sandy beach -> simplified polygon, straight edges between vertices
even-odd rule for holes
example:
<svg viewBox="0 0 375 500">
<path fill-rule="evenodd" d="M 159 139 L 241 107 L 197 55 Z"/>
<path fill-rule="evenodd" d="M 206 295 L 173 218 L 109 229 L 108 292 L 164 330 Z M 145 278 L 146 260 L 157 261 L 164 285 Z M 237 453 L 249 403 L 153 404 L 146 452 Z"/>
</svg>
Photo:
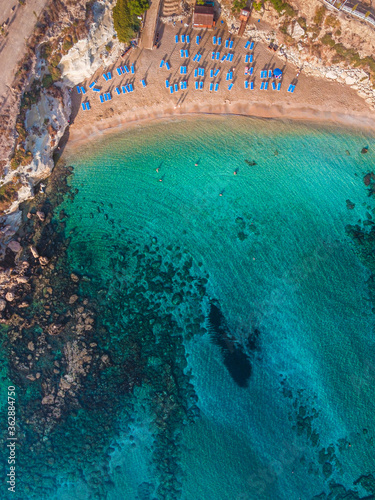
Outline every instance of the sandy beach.
<svg viewBox="0 0 375 500">
<path fill-rule="evenodd" d="M 225 49 L 225 41 L 229 36 L 222 28 L 211 32 L 195 30 L 181 26 L 162 25 L 160 48 L 152 50 L 135 49 L 113 66 L 101 69 L 90 80 L 82 83 L 86 90 L 86 95 L 78 94 L 75 87 L 72 91 L 73 117 L 69 137 L 69 147 L 95 138 L 99 134 L 126 126 L 138 121 L 164 118 L 175 115 L 196 114 L 237 114 L 259 117 L 335 123 L 342 126 L 375 130 L 373 114 L 364 100 L 347 85 L 305 75 L 302 70 L 296 83 L 297 68 L 272 51 L 264 44 L 256 42 L 252 52 L 245 49 L 246 39 L 235 38 L 233 50 Z M 277 68 L 283 69 L 281 91 L 272 90 L 271 79 L 267 90 L 260 90 L 260 70 Z M 110 92 L 113 99 L 101 104 L 98 93 L 91 91 L 88 86 L 95 79 L 102 92 Z M 186 80 L 188 88 L 171 94 L 165 83 L 167 79 L 172 85 Z M 234 54 L 233 62 L 210 59 L 213 50 L 220 51 L 220 56 L 230 53 Z M 118 95 L 114 89 L 129 83 L 133 83 L 134 93 Z M 134 64 L 135 72 L 118 76 L 116 68 L 123 64 L 130 68 Z M 190 34 L 190 44 L 175 43 L 175 34 Z M 229 92 L 226 74 L 233 70 L 233 88 Z M 213 46 L 212 36 L 222 36 L 222 47 Z M 194 70 L 199 67 L 205 69 L 204 77 L 194 78 Z M 246 79 L 254 82 L 254 90 L 246 90 L 243 83 Z M 218 78 L 210 79 L 210 69 L 221 69 Z M 195 80 L 204 81 L 204 90 L 195 90 Z M 102 75 L 103 71 L 112 71 L 112 79 L 107 82 Z M 211 82 L 219 83 L 219 90 L 215 92 L 208 90 Z M 81 102 L 90 102 L 91 111 L 82 111 Z M 245 67 L 254 66 L 253 76 L 245 76 Z M 254 59 L 252 64 L 245 63 L 245 54 L 253 54 Z M 159 67 L 162 59 L 170 63 L 170 70 Z M 297 84 L 293 94 L 286 91 L 292 81 Z M 180 49 L 189 50 L 189 58 L 180 57 Z M 193 62 L 193 57 L 199 51 L 202 56 L 200 62 Z M 187 75 L 180 75 L 180 66 L 187 66 Z M 198 34 L 202 37 L 199 47 L 195 42 Z M 146 81 L 148 87 L 142 88 L 141 79 Z"/>
</svg>

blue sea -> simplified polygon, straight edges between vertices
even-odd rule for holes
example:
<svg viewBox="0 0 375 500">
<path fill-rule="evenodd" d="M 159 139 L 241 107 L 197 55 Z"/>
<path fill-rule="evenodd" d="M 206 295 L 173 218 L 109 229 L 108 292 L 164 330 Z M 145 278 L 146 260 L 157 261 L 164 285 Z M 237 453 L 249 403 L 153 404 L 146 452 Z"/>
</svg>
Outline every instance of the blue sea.
<svg viewBox="0 0 375 500">
<path fill-rule="evenodd" d="M 73 272 L 80 278 L 77 303 L 94 303 L 95 327 L 89 340 L 108 359 L 80 381 L 84 402 L 60 425 L 65 432 L 51 431 L 50 442 L 60 456 L 45 474 L 55 477 L 52 490 L 36 494 L 31 484 L 29 498 L 49 497 L 61 500 L 101 498 L 111 500 L 273 500 L 375 498 L 375 396 L 373 276 L 374 269 L 372 231 L 375 208 L 371 182 L 362 180 L 375 166 L 375 138 L 364 132 L 304 124 L 230 116 L 206 117 L 187 117 L 143 124 L 66 151 L 63 160 L 74 168 L 69 180 L 70 191 L 56 211 L 63 210 L 66 217 L 64 257 L 60 264 L 68 276 Z M 57 440 L 72 442 L 70 447 L 58 449 Z M 68 433 L 73 420 L 77 430 L 74 438 Z M 101 439 L 99 448 L 95 448 L 96 437 Z"/>
</svg>

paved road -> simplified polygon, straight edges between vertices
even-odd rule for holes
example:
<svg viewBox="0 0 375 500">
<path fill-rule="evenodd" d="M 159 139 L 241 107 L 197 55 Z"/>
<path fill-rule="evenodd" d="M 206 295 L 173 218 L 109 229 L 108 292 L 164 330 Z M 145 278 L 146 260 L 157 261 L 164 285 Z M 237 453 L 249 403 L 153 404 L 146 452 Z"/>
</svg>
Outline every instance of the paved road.
<svg viewBox="0 0 375 500">
<path fill-rule="evenodd" d="M 14 0 L 0 0 L 0 24 L 9 19 L 7 30 L 8 34 L 0 43 L 0 106 L 7 91 L 7 86 L 10 86 L 13 81 L 17 64 L 22 57 L 25 49 L 26 41 L 32 33 L 39 15 L 49 0 L 26 0 L 25 5 L 20 5 L 18 1 Z"/>
<path fill-rule="evenodd" d="M 155 35 L 155 31 L 159 13 L 160 5 L 161 0 L 152 0 L 150 8 L 146 11 L 146 15 L 144 25 L 141 36 L 140 44 L 141 48 L 152 49 L 153 47 Z"/>
</svg>

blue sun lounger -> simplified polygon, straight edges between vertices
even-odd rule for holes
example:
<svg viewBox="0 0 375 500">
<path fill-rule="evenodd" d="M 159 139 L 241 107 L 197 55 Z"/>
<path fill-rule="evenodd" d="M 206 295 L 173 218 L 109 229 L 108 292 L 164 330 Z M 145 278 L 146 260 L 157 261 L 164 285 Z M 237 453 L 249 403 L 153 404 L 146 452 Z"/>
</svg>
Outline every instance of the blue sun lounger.
<svg viewBox="0 0 375 500">
<path fill-rule="evenodd" d="M 220 58 L 220 52 L 216 52 L 216 60 L 219 60 Z"/>
<path fill-rule="evenodd" d="M 184 43 L 185 43 L 185 35 L 181 35 L 181 42 Z"/>
<path fill-rule="evenodd" d="M 178 89 L 178 84 L 174 84 L 174 91 L 177 92 L 178 92 L 179 88 Z"/>
<path fill-rule="evenodd" d="M 125 64 L 124 66 L 125 72 L 128 73 L 129 73 L 129 69 L 128 68 Z M 164 65 L 164 61 L 162 61 L 163 63 Z"/>
<path fill-rule="evenodd" d="M 221 46 L 222 39 L 220 38 L 222 37 L 218 37 L 217 42 L 218 45 Z"/>
<path fill-rule="evenodd" d="M 161 62 L 159 68 L 162 68 L 163 67 L 165 63 L 164 60 L 161 60 Z"/>
<path fill-rule="evenodd" d="M 129 94 L 130 92 L 130 88 L 128 84 L 126 85 L 125 86 L 126 90 Z"/>
<path fill-rule="evenodd" d="M 108 100 L 111 100 L 112 98 L 111 94 L 108 92 L 106 94 L 108 98 Z"/>
<path fill-rule="evenodd" d="M 277 91 L 280 91 L 281 87 L 281 82 L 278 82 L 277 87 Z"/>
<path fill-rule="evenodd" d="M 213 90 L 213 86 L 214 86 L 213 82 L 210 83 L 209 91 L 211 92 Z"/>
<path fill-rule="evenodd" d="M 245 63 L 248 63 L 249 56 L 247 55 L 245 55 Z"/>
<path fill-rule="evenodd" d="M 214 91 L 217 92 L 219 88 L 219 83 L 217 83 L 216 82 Z"/>
<path fill-rule="evenodd" d="M 118 95 L 122 94 L 121 93 L 119 89 L 118 88 L 117 86 L 115 89 L 115 90 Z"/>
<path fill-rule="evenodd" d="M 188 34 L 186 37 L 186 43 L 189 44 L 190 42 L 190 38 Z"/>
<path fill-rule="evenodd" d="M 106 74 L 104 73 L 103 72 L 103 76 L 106 82 L 107 80 L 108 82 L 108 78 Z"/>
<path fill-rule="evenodd" d="M 266 81 L 264 86 L 264 90 L 267 90 L 268 88 L 268 81 Z"/>
<path fill-rule="evenodd" d="M 230 83 L 229 87 L 228 85 L 228 89 L 230 92 L 233 87 L 233 83 Z"/>
<path fill-rule="evenodd" d="M 198 34 L 196 37 L 196 44 L 199 45 L 200 43 L 200 37 Z"/>
<path fill-rule="evenodd" d="M 249 72 L 250 75 L 253 75 L 254 68 L 252 67 L 250 67 Z"/>
<path fill-rule="evenodd" d="M 226 40 L 225 43 L 225 48 L 229 48 L 229 40 Z"/>
<path fill-rule="evenodd" d="M 246 79 L 244 82 L 244 88 L 247 89 L 249 88 L 249 83 Z"/>
<path fill-rule="evenodd" d="M 272 78 L 272 74 L 273 74 L 272 70 L 269 70 L 268 73 L 268 78 Z"/>
<path fill-rule="evenodd" d="M 290 84 L 287 90 L 287 92 L 291 92 L 291 89 L 294 87 L 292 86 L 294 85 Z"/>
<path fill-rule="evenodd" d="M 93 88 L 97 82 L 96 80 L 90 84 L 89 87 L 90 89 L 94 89 Z"/>
<path fill-rule="evenodd" d="M 126 94 L 126 90 L 125 86 L 122 86 L 121 89 L 122 89 L 122 93 L 125 94 Z"/>
<path fill-rule="evenodd" d="M 188 50 L 186 48 L 185 50 L 185 58 L 188 58 L 189 56 Z"/>
<path fill-rule="evenodd" d="M 214 60 L 215 60 L 216 53 L 214 52 L 212 52 L 212 54 L 211 59 Z"/>
<path fill-rule="evenodd" d="M 180 49 L 180 57 L 183 58 L 184 56 L 184 50 L 182 49 Z"/>
<path fill-rule="evenodd" d="M 196 60 L 197 62 L 198 55 L 197 53 L 193 58 L 194 63 Z"/>
<path fill-rule="evenodd" d="M 184 82 L 180 82 L 180 88 L 182 91 L 185 87 L 184 86 Z"/>
<path fill-rule="evenodd" d="M 226 81 L 230 80 L 229 79 L 230 72 L 229 74 L 229 71 L 226 75 Z"/>
<path fill-rule="evenodd" d="M 100 102 L 103 103 L 104 102 L 104 98 L 103 95 L 98 96 L 100 97 Z"/>
<path fill-rule="evenodd" d="M 199 88 L 199 82 L 197 81 L 195 81 L 195 89 L 198 90 Z"/>
<path fill-rule="evenodd" d="M 199 74 L 200 76 L 204 76 L 205 72 L 204 68 L 199 68 Z"/>
<path fill-rule="evenodd" d="M 165 63 L 167 70 L 171 70 L 169 69 L 171 68 L 169 62 L 167 62 Z"/>
<path fill-rule="evenodd" d="M 175 35 L 175 43 L 178 43 L 179 39 L 179 36 L 177 35 Z"/>
<path fill-rule="evenodd" d="M 194 76 L 196 79 L 198 75 L 198 71 L 196 68 L 194 71 Z"/>
<path fill-rule="evenodd" d="M 254 42 L 251 42 L 249 49 L 249 50 L 253 50 L 254 46 Z"/>
<path fill-rule="evenodd" d="M 128 86 L 129 86 L 129 91 L 132 92 L 133 92 L 134 89 L 132 84 L 130 82 Z"/>
<path fill-rule="evenodd" d="M 120 69 L 122 74 L 126 73 L 125 72 L 125 70 L 123 66 L 121 66 Z"/>
<path fill-rule="evenodd" d="M 184 70 L 183 66 L 180 66 L 180 74 L 184 74 Z"/>
<path fill-rule="evenodd" d="M 275 90 L 276 90 L 276 84 L 273 80 L 272 85 L 272 89 Z"/>
<path fill-rule="evenodd" d="M 213 41 L 213 45 L 216 45 L 217 43 L 217 37 L 215 36 L 213 36 L 212 41 Z"/>
<path fill-rule="evenodd" d="M 86 108 L 85 103 L 81 103 L 82 109 L 85 110 L 86 110 Z"/>
<path fill-rule="evenodd" d="M 142 80 L 141 81 L 141 82 L 144 88 L 147 86 L 147 85 L 144 79 Z"/>
<path fill-rule="evenodd" d="M 218 75 L 220 71 L 220 69 L 217 69 L 215 73 L 214 72 L 214 77 L 218 76 Z"/>
<path fill-rule="evenodd" d="M 201 81 L 199 83 L 199 89 L 202 90 L 203 90 L 203 87 L 204 83 L 205 82 Z"/>
<path fill-rule="evenodd" d="M 169 90 L 170 88 L 170 94 L 174 94 L 172 93 L 174 92 L 173 85 L 170 85 Z"/>
<path fill-rule="evenodd" d="M 93 89 L 92 87 L 92 91 L 95 92 L 99 92 L 102 90 L 99 88 L 94 87 Z"/>
<path fill-rule="evenodd" d="M 229 48 L 232 49 L 233 47 L 234 41 L 230 41 L 230 43 Z"/>
<path fill-rule="evenodd" d="M 106 92 L 104 95 L 104 100 L 107 101 L 108 101 L 108 97 Z"/>
<path fill-rule="evenodd" d="M 249 47 L 250 43 L 250 41 L 247 41 L 245 45 L 245 49 L 247 49 Z"/>
<path fill-rule="evenodd" d="M 81 86 L 81 90 L 82 94 L 86 94 L 86 92 L 84 88 L 84 87 Z"/>
<path fill-rule="evenodd" d="M 119 76 L 121 76 L 122 73 L 121 72 L 120 68 L 117 68 L 116 70 Z"/>
<path fill-rule="evenodd" d="M 213 78 L 214 74 L 214 70 L 212 68 L 210 71 L 210 78 Z"/>
<path fill-rule="evenodd" d="M 226 56 L 226 60 L 229 61 L 230 61 L 230 54 L 227 54 Z"/>
<path fill-rule="evenodd" d="M 112 76 L 111 72 L 107 72 L 108 81 L 109 80 L 113 79 L 112 78 Z"/>
<path fill-rule="evenodd" d="M 250 90 L 254 90 L 254 81 L 251 81 L 250 84 Z"/>
<path fill-rule="evenodd" d="M 290 93 L 293 93 L 295 89 L 295 85 L 291 85 Z"/>
<path fill-rule="evenodd" d="M 169 82 L 167 79 L 165 82 L 165 87 L 168 88 L 169 86 Z"/>
<path fill-rule="evenodd" d="M 264 90 L 264 87 L 265 83 L 263 80 L 261 83 L 260 90 Z"/>
<path fill-rule="evenodd" d="M 249 63 L 252 63 L 253 61 L 253 55 L 251 55 L 253 54 L 249 55 Z"/>
<path fill-rule="evenodd" d="M 77 86 L 77 93 L 80 94 L 81 94 L 81 91 L 79 86 Z"/>
<path fill-rule="evenodd" d="M 86 110 L 90 110 L 91 109 L 90 106 L 89 102 L 86 102 Z"/>
<path fill-rule="evenodd" d="M 135 69 L 134 65 L 135 64 L 131 65 L 131 73 L 134 74 L 135 73 Z"/>
<path fill-rule="evenodd" d="M 225 55 L 223 55 L 220 61 L 221 61 L 221 63 L 225 61 L 227 56 Z"/>
</svg>

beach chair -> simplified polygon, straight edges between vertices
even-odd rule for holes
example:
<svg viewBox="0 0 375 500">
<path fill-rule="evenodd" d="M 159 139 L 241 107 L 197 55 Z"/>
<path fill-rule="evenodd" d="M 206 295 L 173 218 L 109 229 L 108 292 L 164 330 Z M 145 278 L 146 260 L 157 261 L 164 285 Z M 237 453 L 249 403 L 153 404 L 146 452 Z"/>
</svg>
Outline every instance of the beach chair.
<svg viewBox="0 0 375 500">
<path fill-rule="evenodd" d="M 179 36 L 177 35 L 175 35 L 175 43 L 178 43 L 179 39 Z"/>
<path fill-rule="evenodd" d="M 276 84 L 273 80 L 272 85 L 272 89 L 275 90 L 276 90 Z"/>
<path fill-rule="evenodd" d="M 229 48 L 232 49 L 233 47 L 234 41 L 230 41 L 230 43 Z"/>
<path fill-rule="evenodd" d="M 293 86 L 294 85 L 290 84 L 287 90 L 287 92 L 291 92 L 290 91 Z"/>
<path fill-rule="evenodd" d="M 254 42 L 251 42 L 249 49 L 249 50 L 253 50 L 254 46 Z"/>
<path fill-rule="evenodd" d="M 130 90 L 129 85 L 125 85 L 126 90 L 129 94 L 130 92 Z"/>
<path fill-rule="evenodd" d="M 230 61 L 230 54 L 227 54 L 226 56 L 226 60 L 229 61 Z"/>
<path fill-rule="evenodd" d="M 230 62 L 232 62 L 234 57 L 234 54 L 230 54 Z"/>
<path fill-rule="evenodd" d="M 246 79 L 244 82 L 244 88 L 247 89 L 249 88 L 249 83 Z"/>
<path fill-rule="evenodd" d="M 201 81 L 199 83 L 199 89 L 202 90 L 203 90 L 203 87 L 204 83 L 205 82 Z"/>
<path fill-rule="evenodd" d="M 90 90 L 91 89 L 93 89 L 94 85 L 95 87 L 96 81 L 95 81 L 93 82 L 89 85 Z"/>
<path fill-rule="evenodd" d="M 184 89 L 184 82 L 180 82 L 180 88 L 181 90 Z"/>
<path fill-rule="evenodd" d="M 193 58 L 193 61 L 196 62 L 198 55 L 197 53 Z"/>
<path fill-rule="evenodd" d="M 229 40 L 226 40 L 225 43 L 225 48 L 229 48 Z"/>
<path fill-rule="evenodd" d="M 104 102 L 104 98 L 103 95 L 98 96 L 100 97 L 100 102 L 103 103 Z"/>
<path fill-rule="evenodd" d="M 266 81 L 264 86 L 264 90 L 267 90 L 268 88 L 268 81 Z"/>
<path fill-rule="evenodd" d="M 112 98 L 111 94 L 108 92 L 107 91 L 108 100 L 111 100 Z"/>
<path fill-rule="evenodd" d="M 273 73 L 272 70 L 269 70 L 268 73 L 268 78 L 272 78 Z"/>
<path fill-rule="evenodd" d="M 223 55 L 220 61 L 221 61 L 221 63 L 225 61 L 226 59 L 226 55 Z"/>
<path fill-rule="evenodd" d="M 106 74 L 104 73 L 103 72 L 103 76 L 106 82 L 107 80 L 108 82 L 108 78 Z"/>
<path fill-rule="evenodd" d="M 254 81 L 251 81 L 250 84 L 250 90 L 254 90 Z"/>
<path fill-rule="evenodd" d="M 209 91 L 211 92 L 212 91 L 214 86 L 213 82 L 210 83 Z"/>
<path fill-rule="evenodd" d="M 228 85 L 228 89 L 230 92 L 233 87 L 233 83 L 230 83 L 229 87 Z"/>
<path fill-rule="evenodd" d="M 133 92 L 134 89 L 132 84 L 130 82 L 128 86 L 129 86 L 129 92 Z"/>
<path fill-rule="evenodd" d="M 126 73 L 125 72 L 125 70 L 123 66 L 121 66 L 120 69 L 122 74 Z"/>
<path fill-rule="evenodd" d="M 144 88 L 147 86 L 147 85 L 144 79 L 142 80 L 141 81 L 141 82 Z"/>
<path fill-rule="evenodd" d="M 117 68 L 116 70 L 119 76 L 121 76 L 122 73 L 121 72 L 120 68 Z"/>
<path fill-rule="evenodd" d="M 178 92 L 178 84 L 174 84 L 174 91 L 177 92 Z"/>
<path fill-rule="evenodd" d="M 249 56 L 247 55 L 245 55 L 245 63 L 248 63 Z"/>
<path fill-rule="evenodd" d="M 122 94 L 121 93 L 120 91 L 116 86 L 115 90 L 118 95 Z"/>
<path fill-rule="evenodd" d="M 189 44 L 190 42 L 190 38 L 188 34 L 186 37 L 186 43 Z"/>
<path fill-rule="evenodd" d="M 131 73 L 134 74 L 135 73 L 135 69 L 134 65 L 135 64 L 131 65 Z"/>
<path fill-rule="evenodd" d="M 260 90 L 264 90 L 264 87 L 265 83 L 263 80 L 261 83 Z"/>
<path fill-rule="evenodd" d="M 245 67 L 244 72 L 245 77 L 248 73 L 249 69 L 248 67 L 247 67 Z"/>
<path fill-rule="evenodd" d="M 200 55 L 199 53 L 197 60 L 197 62 L 201 62 L 200 61 L 202 57 L 201 53 Z"/>
<path fill-rule="evenodd" d="M 196 68 L 194 71 L 194 76 L 196 79 L 198 75 L 198 71 Z"/>
<path fill-rule="evenodd" d="M 95 92 L 99 92 L 102 90 L 99 88 L 94 87 L 92 90 Z"/>
<path fill-rule="evenodd" d="M 250 43 L 250 41 L 247 41 L 245 45 L 245 49 L 247 49 L 249 47 Z"/>
<path fill-rule="evenodd" d="M 277 87 L 277 91 L 280 91 L 281 87 L 281 82 L 278 82 Z"/>
<path fill-rule="evenodd" d="M 125 64 L 124 66 L 125 72 L 128 73 L 129 73 L 129 70 L 127 66 Z M 162 67 L 164 64 L 164 59 L 161 63 L 160 67 Z"/>
<path fill-rule="evenodd" d="M 86 110 L 85 104 L 83 103 L 81 103 L 82 109 L 85 110 Z"/>
<path fill-rule="evenodd" d="M 213 40 L 213 45 L 216 45 L 217 41 L 217 37 L 215 36 L 213 36 L 212 42 Z"/>
<path fill-rule="evenodd" d="M 217 40 L 217 43 L 220 47 L 221 45 L 222 40 L 220 36 Z"/>
<path fill-rule="evenodd" d="M 109 80 L 113 79 L 112 78 L 112 76 L 111 72 L 107 72 L 108 81 Z"/>
<path fill-rule="evenodd" d="M 198 34 L 196 37 L 196 44 L 199 45 L 200 43 L 200 37 Z"/>
<path fill-rule="evenodd" d="M 168 88 L 169 86 L 169 82 L 167 79 L 165 82 L 165 87 Z"/>
<path fill-rule="evenodd" d="M 253 61 L 253 55 L 251 55 L 253 54 L 249 55 L 249 63 L 252 63 Z"/>
<path fill-rule="evenodd" d="M 165 63 L 164 60 L 161 60 L 161 62 L 159 68 L 162 68 L 163 67 Z"/>
<path fill-rule="evenodd" d="M 253 75 L 254 68 L 252 67 L 250 67 L 249 72 L 250 75 Z"/>
<path fill-rule="evenodd" d="M 220 58 L 220 52 L 216 52 L 216 60 L 219 60 Z"/>
<path fill-rule="evenodd" d="M 122 93 L 125 94 L 126 94 L 126 90 L 125 86 L 122 86 L 121 89 L 122 89 Z"/>
<path fill-rule="evenodd" d="M 86 102 L 86 110 L 90 110 L 91 109 L 90 106 L 89 102 Z"/>
<path fill-rule="evenodd" d="M 104 95 L 104 100 L 107 101 L 108 101 L 108 96 L 106 92 Z"/>
<path fill-rule="evenodd" d="M 184 43 L 185 43 L 185 35 L 181 35 L 181 42 Z"/>
<path fill-rule="evenodd" d="M 171 67 L 169 62 L 166 62 L 165 65 L 168 71 L 169 70 L 170 70 Z"/>
<path fill-rule="evenodd" d="M 220 69 L 217 69 L 215 73 L 214 72 L 214 77 L 218 76 L 218 75 L 220 71 Z"/>
<path fill-rule="evenodd" d="M 184 56 L 184 51 L 182 48 L 180 51 L 180 57 L 183 58 Z"/>
<path fill-rule="evenodd" d="M 181 65 L 180 70 L 180 74 L 183 74 L 183 68 Z"/>
<path fill-rule="evenodd" d="M 219 83 L 216 83 L 215 86 L 214 91 L 217 92 L 219 88 Z"/>
<path fill-rule="evenodd" d="M 226 76 L 226 81 L 230 80 L 229 79 L 229 71 Z"/>
<path fill-rule="evenodd" d="M 216 53 L 214 52 L 212 52 L 212 54 L 211 59 L 214 60 L 215 60 Z"/>
<path fill-rule="evenodd" d="M 197 81 L 195 81 L 195 89 L 198 90 L 199 88 L 199 82 Z"/>
<path fill-rule="evenodd" d="M 205 72 L 204 68 L 201 68 L 201 76 L 204 76 Z"/>
<path fill-rule="evenodd" d="M 173 94 L 174 91 L 173 86 L 172 84 L 169 88 L 170 90 L 170 94 Z"/>
<path fill-rule="evenodd" d="M 81 94 L 81 91 L 79 86 L 77 86 L 77 93 L 80 94 Z"/>
<path fill-rule="evenodd" d="M 81 86 L 81 90 L 82 94 L 86 94 L 86 92 L 84 88 L 84 87 Z"/>
<path fill-rule="evenodd" d="M 232 80 L 233 78 L 233 72 L 231 71 L 230 73 L 229 80 Z"/>
<path fill-rule="evenodd" d="M 295 85 L 292 85 L 292 87 L 290 91 L 292 93 L 293 93 L 295 89 Z"/>
<path fill-rule="evenodd" d="M 213 78 L 214 74 L 214 70 L 212 68 L 210 71 L 210 78 Z"/>
<path fill-rule="evenodd" d="M 185 58 L 188 58 L 189 56 L 188 50 L 186 48 L 185 50 Z"/>
</svg>

